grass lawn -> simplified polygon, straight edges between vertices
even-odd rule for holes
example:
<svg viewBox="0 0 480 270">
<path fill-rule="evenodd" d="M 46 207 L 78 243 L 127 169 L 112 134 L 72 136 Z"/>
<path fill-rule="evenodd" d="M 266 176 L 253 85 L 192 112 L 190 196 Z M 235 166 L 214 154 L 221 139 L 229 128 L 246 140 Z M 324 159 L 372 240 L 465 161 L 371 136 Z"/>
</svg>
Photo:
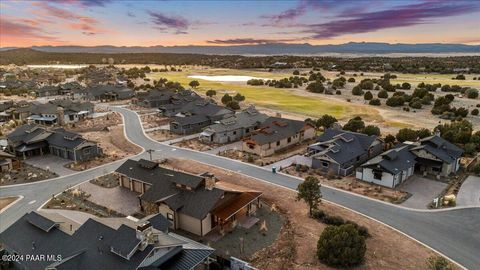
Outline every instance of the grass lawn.
<svg viewBox="0 0 480 270">
<path fill-rule="evenodd" d="M 199 80 L 200 86 L 197 90 L 201 92 L 211 89 L 217 90 L 217 95 L 220 95 L 224 92 L 238 92 L 245 96 L 247 101 L 266 108 L 314 117 L 318 117 L 324 114 L 330 114 L 340 119 L 344 118 L 348 118 L 354 115 L 359 115 L 370 120 L 376 120 L 381 119 L 377 110 L 363 106 L 340 101 L 335 101 L 321 97 L 301 96 L 294 93 L 288 89 L 282 89 L 265 86 L 249 86 L 242 82 L 219 82 Z M 243 75 L 264 78 L 278 79 L 291 76 L 290 72 L 286 73 L 278 72 L 272 73 L 263 71 L 249 70 L 207 69 L 207 70 L 187 70 L 180 72 L 172 72 L 152 73 L 148 75 L 150 79 L 167 78 L 168 80 L 177 81 L 187 87 L 192 78 L 187 77 L 191 75 Z"/>
</svg>

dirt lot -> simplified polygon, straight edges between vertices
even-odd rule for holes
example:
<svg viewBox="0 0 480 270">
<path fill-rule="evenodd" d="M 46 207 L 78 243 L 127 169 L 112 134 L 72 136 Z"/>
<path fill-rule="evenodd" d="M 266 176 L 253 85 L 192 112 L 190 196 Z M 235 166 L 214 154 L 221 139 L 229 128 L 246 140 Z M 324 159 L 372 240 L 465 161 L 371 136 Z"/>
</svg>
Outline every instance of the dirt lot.
<svg viewBox="0 0 480 270">
<path fill-rule="evenodd" d="M 108 127 L 107 130 L 84 132 L 81 133 L 84 138 L 97 142 L 102 149 L 104 154 L 103 156 L 89 161 L 76 164 L 72 163 L 69 168 L 76 170 L 82 170 L 94 167 L 108 163 L 130 156 L 137 154 L 141 152 L 141 148 L 133 144 L 125 138 L 122 125 Z"/>
<path fill-rule="evenodd" d="M 169 122 L 170 121 L 168 117 L 162 117 L 155 113 L 156 114 L 147 113 L 149 114 L 140 114 L 140 118 L 142 123 L 142 125 L 144 128 L 145 129 L 153 128 L 165 125 L 167 125 Z"/>
<path fill-rule="evenodd" d="M 222 146 L 219 144 L 206 144 L 201 141 L 197 138 L 193 139 L 183 141 L 173 144 L 174 145 L 179 147 L 191 149 L 199 151 L 206 151 Z"/>
<path fill-rule="evenodd" d="M 89 118 L 79 122 L 74 124 L 76 125 L 69 127 L 70 131 L 81 133 L 96 131 L 103 131 L 107 128 L 112 126 L 116 126 L 122 124 L 122 117 L 117 113 L 109 113 L 109 114 L 95 118 Z"/>
<path fill-rule="evenodd" d="M 148 132 L 147 135 L 152 139 L 160 142 L 175 139 L 181 137 L 181 135 L 175 134 L 171 132 L 168 130 L 155 130 L 157 131 Z"/>
<path fill-rule="evenodd" d="M 46 171 L 42 169 L 29 165 L 25 163 L 22 163 L 20 168 L 13 170 L 9 172 L 4 172 L 0 173 L 0 186 L 7 185 L 27 183 L 39 181 L 52 178 L 59 176 L 53 172 Z"/>
<path fill-rule="evenodd" d="M 315 170 L 310 169 L 306 172 L 297 171 L 293 165 L 282 170 L 284 173 L 304 178 L 310 175 L 316 176 L 320 180 L 321 184 L 323 184 L 331 186 L 356 193 L 362 195 L 388 202 L 395 203 L 400 203 L 407 199 L 409 195 L 407 192 L 387 188 L 357 180 L 356 178 L 351 176 L 343 177 L 330 177 L 325 173 Z"/>
<path fill-rule="evenodd" d="M 1 198 L 0 199 L 0 210 L 4 209 L 6 207 L 15 201 L 18 197 L 3 197 Z"/>
<path fill-rule="evenodd" d="M 333 269 L 322 264 L 318 261 L 315 252 L 319 235 L 326 225 L 308 217 L 308 207 L 302 202 L 295 201 L 296 193 L 290 190 L 271 185 L 240 175 L 191 161 L 181 160 L 171 160 L 167 163 L 179 169 L 194 173 L 199 173 L 207 171 L 214 173 L 216 177 L 223 181 L 245 186 L 264 192 L 263 198 L 276 206 L 286 216 L 287 220 L 282 229 L 281 235 L 273 245 L 256 253 L 251 259 L 254 266 L 260 269 Z M 339 215 L 346 219 L 354 221 L 368 228 L 371 235 L 367 240 L 367 250 L 365 263 L 354 269 L 416 269 L 423 268 L 428 257 L 435 254 L 434 252 L 393 230 L 365 217 L 361 216 L 343 208 L 323 202 L 320 208 L 329 213 Z"/>
<path fill-rule="evenodd" d="M 240 160 L 244 162 L 249 162 L 261 166 L 269 165 L 278 161 L 283 160 L 292 156 L 297 155 L 305 154 L 308 146 L 314 142 L 314 140 L 308 140 L 287 149 L 285 149 L 270 156 L 266 157 L 261 157 L 255 154 L 250 153 L 239 150 L 234 150 L 232 149 L 225 151 L 220 152 L 218 155 L 228 157 L 228 158 Z"/>
</svg>

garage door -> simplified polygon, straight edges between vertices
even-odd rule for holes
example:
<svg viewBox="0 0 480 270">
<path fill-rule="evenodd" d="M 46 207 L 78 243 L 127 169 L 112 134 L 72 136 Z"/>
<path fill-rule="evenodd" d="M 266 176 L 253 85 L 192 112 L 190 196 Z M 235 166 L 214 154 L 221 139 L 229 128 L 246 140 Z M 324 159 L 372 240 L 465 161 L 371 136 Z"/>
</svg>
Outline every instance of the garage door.
<svg viewBox="0 0 480 270">
<path fill-rule="evenodd" d="M 142 193 L 142 183 L 137 181 L 133 181 L 133 191 L 140 193 Z"/>
<path fill-rule="evenodd" d="M 129 179 L 125 177 L 122 177 L 122 186 L 126 188 L 130 189 L 130 186 Z"/>
</svg>

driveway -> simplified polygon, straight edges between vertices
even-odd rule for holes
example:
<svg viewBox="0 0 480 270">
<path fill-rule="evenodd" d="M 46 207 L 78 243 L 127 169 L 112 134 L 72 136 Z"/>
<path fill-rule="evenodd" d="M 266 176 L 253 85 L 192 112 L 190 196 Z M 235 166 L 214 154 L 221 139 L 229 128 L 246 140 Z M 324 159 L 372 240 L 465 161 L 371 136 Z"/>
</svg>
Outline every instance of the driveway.
<svg viewBox="0 0 480 270">
<path fill-rule="evenodd" d="M 125 188 L 122 188 L 118 186 L 113 188 L 106 188 L 93 184 L 89 182 L 85 182 L 79 186 L 79 190 L 80 189 L 91 195 L 88 200 L 102 206 L 109 208 L 125 215 L 131 215 L 140 210 L 139 205 L 138 194 Z"/>
<path fill-rule="evenodd" d="M 23 161 L 28 164 L 45 170 L 54 172 L 58 174 L 59 176 L 63 176 L 71 174 L 77 172 L 64 167 L 64 166 L 72 162 L 71 160 L 66 159 L 62 158 L 52 155 L 45 155 L 41 156 L 37 156 L 29 158 Z"/>
<path fill-rule="evenodd" d="M 269 170 L 271 170 L 273 166 L 274 167 L 278 169 L 283 168 L 285 168 L 293 164 L 292 163 L 305 165 L 311 167 L 312 165 L 312 158 L 310 157 L 306 157 L 302 155 L 294 155 L 294 156 L 284 159 L 269 165 L 263 167 Z"/>
<path fill-rule="evenodd" d="M 458 193 L 456 201 L 457 206 L 475 206 L 480 207 L 480 177 L 476 176 L 469 176 L 464 182 L 461 187 Z"/>
<path fill-rule="evenodd" d="M 436 197 L 447 187 L 446 183 L 428 179 L 417 175 L 413 175 L 412 177 L 400 185 L 398 189 L 408 192 L 413 195 L 405 201 L 402 206 L 414 208 L 419 209 L 427 209 L 427 205 Z"/>
</svg>

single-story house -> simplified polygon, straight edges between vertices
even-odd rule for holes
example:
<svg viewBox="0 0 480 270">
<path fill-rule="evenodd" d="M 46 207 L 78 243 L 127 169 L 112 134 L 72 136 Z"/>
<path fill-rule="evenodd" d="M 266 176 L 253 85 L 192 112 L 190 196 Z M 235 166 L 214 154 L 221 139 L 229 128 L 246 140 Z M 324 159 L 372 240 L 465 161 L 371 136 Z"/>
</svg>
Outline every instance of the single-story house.
<svg viewBox="0 0 480 270">
<path fill-rule="evenodd" d="M 408 179 L 414 172 L 416 161 L 416 156 L 410 152 L 411 145 L 402 144 L 379 155 L 369 160 L 358 168 L 356 172 L 356 178 L 360 180 L 392 188 L 394 188 L 401 183 Z"/>
<path fill-rule="evenodd" d="M 288 119 L 275 117 L 268 117 L 260 126 L 260 127 L 249 135 L 243 138 L 242 149 L 243 151 L 253 153 L 262 157 L 271 155 L 277 152 L 314 137 L 315 133 L 314 127 L 309 124 L 302 121 Z"/>
<path fill-rule="evenodd" d="M 317 142 L 308 147 L 309 154 L 312 158 L 312 168 L 321 170 L 328 173 L 345 176 L 351 174 L 357 166 L 378 155 L 383 151 L 384 143 L 376 136 L 369 136 L 364 134 L 331 128 L 325 131 L 322 135 L 317 138 Z"/>
<path fill-rule="evenodd" d="M 260 206 L 259 199 L 262 193 L 254 190 L 242 191 L 222 187 L 212 174 L 206 173 L 199 175 L 190 174 L 161 167 L 158 163 L 142 159 L 138 161 L 128 159 L 115 172 L 119 177 L 119 183 L 121 187 L 129 189 L 139 194 L 141 208 L 146 214 L 159 213 L 166 217 L 172 223 L 171 228 L 184 230 L 197 235 L 203 236 L 216 228 L 221 229 L 230 228 L 235 220 L 253 213 Z"/>
<path fill-rule="evenodd" d="M 169 104 L 171 100 L 172 96 L 176 93 L 172 90 L 166 89 L 154 89 L 154 90 L 143 92 L 137 92 L 136 97 L 132 99 L 132 103 L 143 107 L 152 108 L 157 108 L 163 105 Z"/>
<path fill-rule="evenodd" d="M 253 107 L 249 107 L 241 112 L 227 118 L 221 120 L 216 123 L 211 125 L 204 129 L 200 136 L 201 140 L 207 143 L 211 143 L 211 142 L 223 144 L 237 141 L 248 135 L 259 128 L 260 126 L 268 117 L 267 115 L 260 113 Z"/>
<path fill-rule="evenodd" d="M 76 162 L 89 160 L 101 155 L 102 155 L 102 151 L 95 142 L 84 139 L 81 135 L 67 131 L 61 128 L 52 130 L 48 130 L 37 125 L 27 124 L 19 127 L 7 136 L 8 148 L 9 152 L 25 159 L 30 156 L 41 155 L 48 153 L 64 158 L 72 160 Z"/>
<path fill-rule="evenodd" d="M 89 219 L 82 224 L 59 215 L 40 212 L 31 212 L 24 215 L 0 234 L 0 241 L 5 255 L 19 254 L 24 256 L 28 254 L 32 258 L 44 258 L 42 259 L 26 259 L 1 263 L 8 269 L 25 269 L 29 270 L 38 269 L 58 270 L 65 269 L 184 269 L 208 269 L 208 257 L 213 253 L 214 249 L 184 237 L 157 229 L 149 220 L 131 221 L 127 219 L 120 224 L 103 223 L 102 219 Z"/>
<path fill-rule="evenodd" d="M 92 100 L 107 101 L 111 101 L 128 99 L 134 97 L 135 93 L 133 90 L 123 85 L 97 85 L 93 86 L 87 87 L 88 94 L 88 98 Z"/>
<path fill-rule="evenodd" d="M 57 99 L 44 104 L 35 104 L 30 107 L 30 116 L 26 119 L 32 123 L 44 125 L 62 125 L 66 124 L 75 123 L 79 121 L 84 119 L 93 113 L 94 109 L 94 105 L 89 102 L 76 102 L 69 100 L 63 100 Z"/>
<path fill-rule="evenodd" d="M 188 134 L 192 134 L 200 132 L 203 128 L 211 123 L 210 119 L 204 115 L 191 115 L 193 116 L 179 117 L 173 117 L 170 123 L 170 130 L 172 133 L 185 135 Z"/>
<path fill-rule="evenodd" d="M 444 139 L 437 134 L 423 139 L 418 142 L 412 143 L 413 147 L 411 149 L 412 153 L 417 157 L 416 160 L 417 162 L 416 169 L 422 173 L 443 176 L 447 176 L 456 173 L 460 168 L 460 159 L 464 151 L 460 148 Z"/>
</svg>

